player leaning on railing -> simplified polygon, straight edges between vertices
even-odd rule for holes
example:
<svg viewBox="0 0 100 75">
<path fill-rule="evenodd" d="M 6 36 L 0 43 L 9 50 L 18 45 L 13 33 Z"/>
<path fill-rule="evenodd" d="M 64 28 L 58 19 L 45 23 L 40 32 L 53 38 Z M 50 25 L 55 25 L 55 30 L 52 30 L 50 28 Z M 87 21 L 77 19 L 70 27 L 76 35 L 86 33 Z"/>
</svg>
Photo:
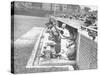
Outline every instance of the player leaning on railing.
<svg viewBox="0 0 100 75">
<path fill-rule="evenodd" d="M 59 36 L 61 40 L 61 52 L 59 54 L 61 54 L 62 57 L 65 59 L 75 59 L 75 56 L 73 56 L 73 54 L 75 55 L 75 46 L 76 46 L 76 43 L 75 43 L 75 38 L 72 36 L 72 34 L 69 29 L 66 27 L 66 24 L 62 24 L 62 27 L 59 27 L 56 25 L 56 28 L 59 31 L 59 33 L 60 34 Z M 74 58 L 73 58 L 74 57 Z"/>
<path fill-rule="evenodd" d="M 75 40 L 74 42 L 72 38 L 74 38 L 70 35 L 73 33 L 70 33 L 69 29 L 66 28 L 66 24 L 61 24 L 61 27 L 58 27 L 57 22 L 50 18 L 49 23 L 44 24 L 46 25 L 47 31 L 51 32 L 49 34 L 52 36 L 47 38 L 50 38 L 48 39 L 53 41 L 57 44 L 54 45 L 55 49 L 55 54 L 52 55 L 50 52 L 51 56 L 55 57 L 59 57 L 59 56 L 64 59 L 68 59 L 66 60 L 70 59 L 74 59 L 76 57 L 72 55 L 76 54 L 75 53 L 75 45 L 76 47 Z"/>
</svg>

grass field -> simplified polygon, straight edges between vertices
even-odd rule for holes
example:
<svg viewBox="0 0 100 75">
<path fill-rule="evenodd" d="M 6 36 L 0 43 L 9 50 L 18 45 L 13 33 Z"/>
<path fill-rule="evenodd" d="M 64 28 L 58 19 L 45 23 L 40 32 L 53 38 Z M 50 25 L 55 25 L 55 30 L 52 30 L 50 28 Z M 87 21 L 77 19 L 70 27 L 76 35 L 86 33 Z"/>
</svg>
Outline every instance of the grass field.
<svg viewBox="0 0 100 75">
<path fill-rule="evenodd" d="M 13 35 L 11 36 L 15 38 L 13 39 L 15 40 L 28 31 L 32 28 L 35 27 L 44 27 L 45 23 L 48 22 L 48 18 L 42 17 L 38 17 L 28 16 L 18 15 L 14 15 L 14 17 L 12 15 L 12 20 L 14 18 L 14 23 L 12 21 L 12 24 L 14 24 L 14 36 Z"/>
<path fill-rule="evenodd" d="M 27 68 L 25 68 L 27 63 L 32 51 L 37 40 L 37 38 L 39 35 L 40 34 L 36 34 L 32 40 L 25 38 L 23 39 L 22 37 L 21 39 L 24 43 L 24 41 L 29 41 L 29 43 L 26 42 L 24 46 L 24 44 L 20 44 L 20 41 L 19 44 L 14 44 L 14 49 L 12 44 L 12 48 L 12 53 L 14 53 L 14 58 L 12 55 L 12 59 L 14 59 L 14 72 L 17 73 L 23 73 L 28 72 L 28 71 L 29 70 L 29 71 L 32 71 L 30 70 L 28 68 L 28 70 L 25 69 Z M 12 15 L 12 19 L 14 19 L 14 23 L 12 20 L 12 26 L 14 26 L 14 33 L 13 31 L 14 35 L 11 36 L 14 37 L 14 42 L 11 44 L 15 43 L 16 41 L 17 40 L 21 38 L 19 37 L 21 37 L 31 30 L 32 28 L 37 27 L 44 27 L 44 24 L 49 20 L 47 18 L 39 17 L 26 16 L 22 15 L 14 15 L 14 18 Z M 36 33 L 34 32 L 33 32 L 34 34 Z"/>
</svg>

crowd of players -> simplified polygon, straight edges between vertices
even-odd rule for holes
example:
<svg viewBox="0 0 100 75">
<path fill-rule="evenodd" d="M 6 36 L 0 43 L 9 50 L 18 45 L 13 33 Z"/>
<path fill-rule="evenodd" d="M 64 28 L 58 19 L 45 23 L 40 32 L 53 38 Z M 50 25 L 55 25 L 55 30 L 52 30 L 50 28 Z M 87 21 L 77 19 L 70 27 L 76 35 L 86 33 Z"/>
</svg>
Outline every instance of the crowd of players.
<svg viewBox="0 0 100 75">
<path fill-rule="evenodd" d="M 46 25 L 46 30 L 44 34 L 43 33 L 44 38 L 43 43 L 44 41 L 43 46 L 43 50 L 41 56 L 42 57 L 47 59 L 56 58 L 62 58 L 66 60 L 75 60 L 76 58 L 77 42 L 76 43 L 77 37 L 77 32 L 76 30 L 71 28 L 72 27 L 68 27 L 68 25 L 63 23 L 58 23 L 51 18 L 50 18 L 48 23 L 44 24 Z M 92 40 L 95 40 L 97 36 L 97 14 L 92 14 L 76 15 L 68 15 L 62 14 L 64 15 L 56 15 L 55 17 L 67 18 L 81 21 L 85 24 L 83 26 L 82 24 L 81 30 L 85 31 L 87 32 L 89 37 L 92 37 Z"/>
<path fill-rule="evenodd" d="M 49 59 L 54 58 L 52 59 L 58 58 L 68 60 L 75 60 L 76 58 L 76 43 L 77 35 L 77 31 L 73 29 L 66 24 L 62 23 L 58 23 L 51 18 L 50 18 L 48 23 L 46 23 L 46 29 L 43 35 L 44 39 L 43 40 L 43 44 L 41 57 L 47 59 Z"/>
</svg>

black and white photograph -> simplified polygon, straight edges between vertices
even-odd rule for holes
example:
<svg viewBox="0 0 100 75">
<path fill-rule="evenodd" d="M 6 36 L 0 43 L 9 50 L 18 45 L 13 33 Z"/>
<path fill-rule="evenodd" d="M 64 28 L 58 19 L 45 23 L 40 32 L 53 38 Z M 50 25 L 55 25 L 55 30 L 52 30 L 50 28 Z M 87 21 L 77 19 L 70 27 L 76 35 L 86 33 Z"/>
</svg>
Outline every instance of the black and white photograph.
<svg viewBox="0 0 100 75">
<path fill-rule="evenodd" d="M 97 64 L 98 58 L 97 60 L 98 50 L 98 8 L 97 6 L 89 5 L 68 4 L 53 3 L 37 2 L 19 1 L 15 1 L 11 2 L 11 73 L 17 74 L 30 73 L 50 72 L 61 71 L 69 71 L 82 70 L 97 69 L 98 65 Z"/>
</svg>

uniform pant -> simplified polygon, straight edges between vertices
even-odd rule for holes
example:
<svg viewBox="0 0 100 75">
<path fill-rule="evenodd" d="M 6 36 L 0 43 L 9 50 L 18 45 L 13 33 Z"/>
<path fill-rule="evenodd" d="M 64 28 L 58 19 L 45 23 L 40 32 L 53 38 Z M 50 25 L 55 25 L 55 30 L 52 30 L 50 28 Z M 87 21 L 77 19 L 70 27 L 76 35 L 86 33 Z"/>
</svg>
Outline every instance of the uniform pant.
<svg viewBox="0 0 100 75">
<path fill-rule="evenodd" d="M 60 52 L 62 57 L 67 58 L 68 51 L 67 47 L 68 43 L 68 40 L 66 39 L 61 39 L 61 52 Z"/>
</svg>

